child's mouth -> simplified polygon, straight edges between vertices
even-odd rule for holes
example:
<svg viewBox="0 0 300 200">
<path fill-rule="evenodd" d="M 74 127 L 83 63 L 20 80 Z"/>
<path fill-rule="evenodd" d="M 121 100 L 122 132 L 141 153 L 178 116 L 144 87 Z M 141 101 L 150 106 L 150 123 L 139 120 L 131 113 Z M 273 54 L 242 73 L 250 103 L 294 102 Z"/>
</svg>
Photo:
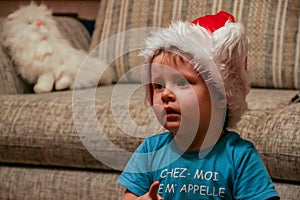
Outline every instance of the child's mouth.
<svg viewBox="0 0 300 200">
<path fill-rule="evenodd" d="M 166 110 L 166 113 L 167 115 L 172 114 L 178 114 L 180 113 L 174 110 Z"/>
<path fill-rule="evenodd" d="M 165 108 L 166 115 L 168 118 L 171 117 L 177 117 L 180 113 L 177 111 L 171 108 L 167 107 L 168 108 Z"/>
</svg>

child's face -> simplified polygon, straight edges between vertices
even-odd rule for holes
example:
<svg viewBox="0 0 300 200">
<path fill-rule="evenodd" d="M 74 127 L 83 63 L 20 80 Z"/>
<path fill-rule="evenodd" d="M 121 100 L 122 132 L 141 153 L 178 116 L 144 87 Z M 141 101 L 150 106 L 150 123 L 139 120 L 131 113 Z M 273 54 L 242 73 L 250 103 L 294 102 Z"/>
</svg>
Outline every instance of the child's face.
<svg viewBox="0 0 300 200">
<path fill-rule="evenodd" d="M 174 54 L 162 56 L 162 53 L 154 57 L 152 61 L 152 75 L 153 99 L 152 99 L 154 111 L 159 121 L 163 124 L 165 128 L 172 132 L 173 134 L 177 134 L 178 130 L 183 130 L 184 134 L 189 131 L 189 127 L 193 127 L 198 126 L 196 130 L 198 134 L 205 134 L 209 126 L 211 114 L 211 102 L 208 88 L 202 78 L 197 72 L 195 72 L 193 67 L 189 62 L 178 55 L 174 55 Z M 201 115 L 199 116 L 195 117 L 195 115 Z"/>
</svg>

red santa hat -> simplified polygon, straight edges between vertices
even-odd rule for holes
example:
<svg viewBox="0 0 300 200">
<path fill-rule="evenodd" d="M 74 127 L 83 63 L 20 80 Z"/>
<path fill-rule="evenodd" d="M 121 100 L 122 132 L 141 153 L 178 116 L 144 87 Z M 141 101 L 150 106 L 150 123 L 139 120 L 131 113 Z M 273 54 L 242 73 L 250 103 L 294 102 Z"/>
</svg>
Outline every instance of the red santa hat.
<svg viewBox="0 0 300 200">
<path fill-rule="evenodd" d="M 167 29 L 159 29 L 152 35 L 145 40 L 145 48 L 141 53 L 146 59 L 146 63 L 150 63 L 155 53 L 159 49 L 163 49 L 167 50 L 173 47 L 179 48 L 177 49 L 192 56 L 190 62 L 202 77 L 208 86 L 210 86 L 222 96 L 220 99 L 225 99 L 227 110 L 227 117 L 226 126 L 229 128 L 234 128 L 244 112 L 248 109 L 246 99 L 246 95 L 249 93 L 250 87 L 247 69 L 248 40 L 245 34 L 244 28 L 242 24 L 235 21 L 234 17 L 226 12 L 222 11 L 214 15 L 208 15 L 198 18 L 191 23 L 182 21 L 172 22 Z M 144 82 L 149 82 L 149 69 L 144 69 Z M 147 68 L 151 65 L 145 65 Z"/>
</svg>

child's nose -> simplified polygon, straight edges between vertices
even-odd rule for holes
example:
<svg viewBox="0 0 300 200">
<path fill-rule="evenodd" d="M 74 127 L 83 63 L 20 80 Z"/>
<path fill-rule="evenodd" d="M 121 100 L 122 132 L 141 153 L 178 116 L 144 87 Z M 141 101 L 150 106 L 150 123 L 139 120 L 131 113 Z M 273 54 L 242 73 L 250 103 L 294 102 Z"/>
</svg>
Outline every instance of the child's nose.
<svg viewBox="0 0 300 200">
<path fill-rule="evenodd" d="M 176 97 L 174 93 L 168 88 L 166 87 L 163 92 L 161 98 L 164 103 L 166 103 L 170 102 L 175 101 Z"/>
</svg>

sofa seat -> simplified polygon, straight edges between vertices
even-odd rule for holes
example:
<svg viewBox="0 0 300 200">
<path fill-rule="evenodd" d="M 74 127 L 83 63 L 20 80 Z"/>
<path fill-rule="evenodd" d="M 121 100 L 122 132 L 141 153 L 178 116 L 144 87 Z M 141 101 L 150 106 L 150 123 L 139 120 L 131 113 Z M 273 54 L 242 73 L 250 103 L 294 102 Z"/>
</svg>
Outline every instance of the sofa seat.
<svg viewBox="0 0 300 200">
<path fill-rule="evenodd" d="M 94 89 L 80 90 L 74 92 L 66 91 L 43 94 L 37 96 L 33 94 L 0 96 L 1 103 L 0 108 L 1 115 L 0 134 L 0 162 L 12 167 L 1 167 L 0 171 L 4 176 L 0 176 L 11 192 L 20 187 L 38 187 L 38 190 L 45 190 L 49 187 L 58 187 L 64 179 L 71 188 L 73 180 L 79 182 L 85 176 L 89 177 L 100 185 L 101 180 L 106 177 L 110 178 L 109 184 L 114 184 L 123 166 L 121 162 L 119 166 L 110 165 L 109 161 L 114 162 L 122 157 L 114 146 L 106 145 L 107 141 L 128 152 L 133 152 L 146 135 L 139 135 L 137 129 L 123 130 L 118 123 L 118 118 L 112 114 L 112 105 L 117 109 L 122 120 L 131 119 L 140 126 L 149 123 L 149 110 L 144 103 L 144 94 L 139 84 L 117 84 Z M 300 176 L 299 157 L 300 153 L 299 134 L 295 134 L 300 128 L 299 122 L 295 127 L 289 127 L 296 124 L 291 120 L 297 120 L 300 113 L 300 108 L 298 104 L 288 105 L 288 98 L 295 94 L 295 90 L 284 90 L 256 89 L 252 88 L 248 98 L 249 110 L 243 117 L 237 128 L 238 132 L 245 138 L 250 140 L 254 143 L 262 157 L 271 176 L 275 181 L 279 191 L 290 190 L 294 187 L 299 187 Z M 94 137 L 90 134 L 97 131 L 97 127 L 93 127 L 89 120 L 76 121 L 76 109 L 82 109 L 79 115 L 89 117 L 90 110 L 86 116 L 84 113 L 88 106 L 94 106 L 97 118 L 106 137 L 103 142 L 96 136 L 94 145 L 84 138 Z M 47 179 L 48 175 L 55 184 L 51 186 L 46 186 L 30 178 L 26 184 L 13 184 L 18 176 L 23 182 L 30 177 L 35 177 L 37 181 Z M 88 132 L 81 133 L 78 129 L 78 123 L 82 123 L 89 127 Z M 115 103 L 112 97 L 124 99 Z M 101 160 L 105 154 L 109 159 Z M 99 175 L 92 172 L 100 170 Z M 90 97 L 86 94 L 95 94 Z M 89 105 L 92 101 L 95 104 Z M 116 96 L 116 91 L 120 91 Z M 272 130 L 272 135 L 268 134 Z M 52 173 L 50 169 L 55 169 Z M 117 186 L 122 191 L 121 186 Z M 72 190 L 76 191 L 74 186 Z"/>
<path fill-rule="evenodd" d="M 37 95 L 33 94 L 0 96 L 1 105 L 0 106 L 1 117 L 0 130 L 0 161 L 6 163 L 17 163 L 38 165 L 59 166 L 86 168 L 99 168 L 110 169 L 97 161 L 87 150 L 83 144 L 74 124 L 72 105 L 72 91 L 63 91 Z M 98 120 L 102 121 L 104 131 L 113 143 L 125 148 L 130 151 L 134 151 L 137 146 L 141 142 L 141 138 L 130 141 L 125 140 L 124 135 L 120 134 L 120 130 L 114 121 L 111 111 L 111 106 L 110 99 L 114 87 L 112 86 L 104 86 L 96 90 L 95 102 Z M 140 105 L 141 109 L 139 109 L 135 112 L 136 118 L 143 120 L 140 110 L 147 107 Z M 142 104 L 141 95 L 135 95 L 136 98 L 130 100 L 140 102 L 136 104 Z M 84 111 L 87 106 L 87 99 L 83 96 L 84 101 L 81 107 Z M 108 151 L 106 147 L 101 147 L 96 151 Z M 93 89 L 83 90 L 81 92 L 93 91 Z M 125 83 L 121 88 L 126 89 Z"/>
<path fill-rule="evenodd" d="M 38 200 L 67 200 L 71 199 L 76 200 L 90 200 L 121 199 L 122 194 L 124 193 L 124 189 L 118 185 L 116 181 L 119 175 L 120 174 L 112 171 L 84 170 L 78 170 L 71 168 L 51 168 L 35 166 L 13 166 L 9 165 L 0 167 L 0 179 L 1 183 L 0 188 L 0 199 L 7 199 Z"/>
<path fill-rule="evenodd" d="M 12 163 L 40 164 L 54 166 L 85 167 L 91 168 L 106 167 L 94 159 L 86 149 L 82 142 L 74 124 L 74 112 L 72 102 L 73 95 L 71 91 L 63 91 L 37 95 L 33 94 L 19 95 L 10 95 L 0 96 L 1 105 L 0 106 L 1 116 L 0 133 L 0 158 L 1 162 Z M 288 105 L 288 100 L 290 96 L 294 95 L 295 91 L 291 90 L 276 90 L 278 95 L 274 96 L 274 91 L 267 89 L 252 89 L 248 97 L 249 107 L 250 109 L 239 124 L 238 130 L 241 135 L 254 141 L 259 148 L 261 140 L 270 140 L 270 136 L 264 137 L 271 127 L 265 125 L 274 122 L 274 128 L 284 129 L 284 126 L 289 126 L 288 122 L 295 119 L 293 117 L 299 114 L 299 104 Z M 134 151 L 141 141 L 144 135 L 139 135 L 133 129 L 129 136 L 121 130 L 116 123 L 113 114 L 111 110 L 112 106 L 111 97 L 114 91 L 115 85 L 110 85 L 95 89 L 82 90 L 82 92 L 90 91 L 95 92 L 95 108 L 98 121 L 100 121 L 104 132 L 114 144 L 129 151 Z M 140 88 L 130 98 L 130 105 L 135 107 L 131 110 L 130 116 L 124 116 L 129 109 L 120 102 L 116 105 L 121 113 L 122 117 L 132 118 L 138 124 L 146 124 L 149 120 L 148 109 L 144 103 L 144 96 L 143 92 Z M 285 138 L 284 142 L 291 142 L 296 151 L 299 138 L 290 131 L 289 135 L 281 135 L 279 139 Z M 138 84 L 118 84 L 118 88 L 125 94 L 124 99 L 128 96 L 132 87 L 138 88 Z M 83 110 L 87 107 L 89 100 L 82 96 L 83 102 L 81 106 Z M 289 127 L 289 130 L 299 130 L 299 127 Z M 279 151 L 276 148 L 272 151 Z M 136 137 L 131 136 L 136 133 Z M 277 144 L 272 144 L 271 148 Z M 286 121 L 282 121 L 286 117 Z M 264 130 L 265 126 L 268 130 Z"/>
</svg>

